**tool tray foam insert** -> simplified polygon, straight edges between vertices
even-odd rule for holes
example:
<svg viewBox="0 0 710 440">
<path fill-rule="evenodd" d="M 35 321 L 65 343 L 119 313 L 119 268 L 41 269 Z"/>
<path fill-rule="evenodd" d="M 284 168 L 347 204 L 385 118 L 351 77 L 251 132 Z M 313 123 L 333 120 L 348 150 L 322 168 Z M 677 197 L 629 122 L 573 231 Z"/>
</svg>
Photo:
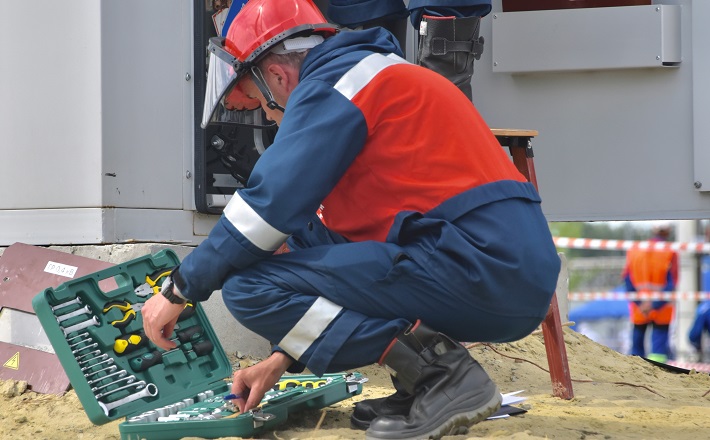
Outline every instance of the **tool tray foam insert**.
<svg viewBox="0 0 710 440">
<path fill-rule="evenodd" d="M 122 440 L 168 440 L 185 437 L 213 438 L 238 436 L 243 437 L 250 437 L 262 431 L 272 429 L 284 422 L 292 415 L 301 411 L 322 408 L 361 393 L 362 383 L 367 380 L 359 372 L 351 373 L 327 374 L 321 377 L 309 375 L 283 376 L 272 391 L 267 392 L 258 408 L 242 414 L 228 402 L 223 401 L 231 387 L 226 383 L 199 402 L 196 395 L 192 400 L 195 402 L 180 406 L 179 402 L 140 414 L 119 425 Z"/>
<path fill-rule="evenodd" d="M 154 255 L 149 255 L 63 283 L 55 288 L 48 288 L 33 298 L 33 308 L 90 420 L 97 425 L 139 413 L 150 407 L 157 407 L 194 395 L 196 391 L 218 387 L 231 372 L 231 366 L 201 306 L 196 303 L 179 323 L 171 338 L 175 338 L 178 332 L 189 329 L 200 329 L 188 343 L 179 343 L 175 351 L 163 352 L 142 336 L 142 346 L 118 354 L 114 349 L 117 339 L 142 332 L 142 316 L 139 310 L 133 314 L 114 307 L 105 312 L 106 305 L 114 301 L 127 302 L 133 306 L 144 303 L 153 293 L 139 297 L 134 290 L 145 283 L 148 275 L 179 265 L 179 258 L 167 248 Z M 162 361 L 141 371 L 135 370 L 136 360 L 160 352 Z M 62 328 L 71 328 L 75 325 L 86 321 L 96 317 L 96 324 L 82 329 L 68 332 Z M 59 323 L 57 319 L 81 310 L 87 305 L 92 311 L 66 319 Z M 197 344 L 208 345 L 211 349 L 201 355 L 194 354 Z M 80 298 L 81 303 L 72 303 L 57 310 L 58 305 L 75 301 Z M 112 322 L 129 323 L 122 327 L 113 326 Z M 102 289 L 103 284 L 113 286 L 109 291 Z"/>
</svg>

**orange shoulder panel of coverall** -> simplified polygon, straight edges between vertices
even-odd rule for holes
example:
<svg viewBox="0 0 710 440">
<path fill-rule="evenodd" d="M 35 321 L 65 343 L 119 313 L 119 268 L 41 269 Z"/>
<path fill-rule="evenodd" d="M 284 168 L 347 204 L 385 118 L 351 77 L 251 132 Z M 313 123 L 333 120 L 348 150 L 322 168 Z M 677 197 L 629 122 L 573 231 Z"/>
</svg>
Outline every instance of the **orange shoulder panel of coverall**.
<svg viewBox="0 0 710 440">
<path fill-rule="evenodd" d="M 384 241 L 396 215 L 403 211 L 427 212 L 446 200 L 469 189 L 500 180 L 526 181 L 513 164 L 478 112 L 450 81 L 431 70 L 405 63 L 387 67 L 377 74 L 351 100 L 362 112 L 368 127 L 368 139 L 362 151 L 323 203 L 323 221 L 331 229 L 353 241 L 373 240 Z M 367 220 L 361 215 L 367 211 Z"/>
<path fill-rule="evenodd" d="M 628 275 L 637 292 L 661 292 L 668 282 L 668 275 L 670 271 L 674 284 L 677 277 L 677 255 L 674 251 L 666 250 L 654 250 L 632 249 L 627 252 L 627 260 L 624 274 Z M 645 313 L 638 304 L 630 301 L 630 318 L 633 323 L 639 325 L 651 322 L 661 325 L 669 325 L 674 313 L 674 307 L 672 301 L 659 308 Z"/>
</svg>

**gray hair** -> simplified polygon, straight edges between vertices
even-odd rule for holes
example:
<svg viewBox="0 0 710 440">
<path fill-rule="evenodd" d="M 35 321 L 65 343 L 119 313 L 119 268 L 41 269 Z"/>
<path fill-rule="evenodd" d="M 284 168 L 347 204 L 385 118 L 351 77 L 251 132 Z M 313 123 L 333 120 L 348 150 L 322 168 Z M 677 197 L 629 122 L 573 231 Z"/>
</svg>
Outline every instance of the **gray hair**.
<svg viewBox="0 0 710 440">
<path fill-rule="evenodd" d="M 309 50 L 305 50 L 300 52 L 293 52 L 282 54 L 268 53 L 264 58 L 257 62 L 257 67 L 262 70 L 264 70 L 265 65 L 274 63 L 288 65 L 299 70 L 306 55 L 308 54 Z"/>
</svg>

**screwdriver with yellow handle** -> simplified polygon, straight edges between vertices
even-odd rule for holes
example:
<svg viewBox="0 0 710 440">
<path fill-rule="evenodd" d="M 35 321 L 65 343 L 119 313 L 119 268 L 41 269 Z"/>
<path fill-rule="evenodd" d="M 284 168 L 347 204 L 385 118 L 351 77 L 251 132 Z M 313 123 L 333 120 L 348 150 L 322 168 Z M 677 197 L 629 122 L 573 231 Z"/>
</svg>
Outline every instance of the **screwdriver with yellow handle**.
<svg viewBox="0 0 710 440">
<path fill-rule="evenodd" d="M 129 334 L 122 335 L 115 339 L 114 346 L 114 352 L 118 355 L 123 355 L 131 353 L 147 345 L 148 340 L 142 331 L 141 332 Z"/>
</svg>

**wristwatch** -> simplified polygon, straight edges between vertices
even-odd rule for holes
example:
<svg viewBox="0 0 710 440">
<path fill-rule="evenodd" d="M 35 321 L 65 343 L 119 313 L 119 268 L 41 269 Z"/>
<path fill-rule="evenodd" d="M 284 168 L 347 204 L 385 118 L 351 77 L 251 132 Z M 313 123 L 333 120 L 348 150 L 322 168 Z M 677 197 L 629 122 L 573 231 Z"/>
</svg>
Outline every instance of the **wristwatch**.
<svg viewBox="0 0 710 440">
<path fill-rule="evenodd" d="M 173 304 L 179 304 L 181 305 L 187 303 L 186 299 L 174 292 L 174 282 L 171 276 L 168 276 L 163 283 L 161 293 L 167 300 Z"/>
</svg>

